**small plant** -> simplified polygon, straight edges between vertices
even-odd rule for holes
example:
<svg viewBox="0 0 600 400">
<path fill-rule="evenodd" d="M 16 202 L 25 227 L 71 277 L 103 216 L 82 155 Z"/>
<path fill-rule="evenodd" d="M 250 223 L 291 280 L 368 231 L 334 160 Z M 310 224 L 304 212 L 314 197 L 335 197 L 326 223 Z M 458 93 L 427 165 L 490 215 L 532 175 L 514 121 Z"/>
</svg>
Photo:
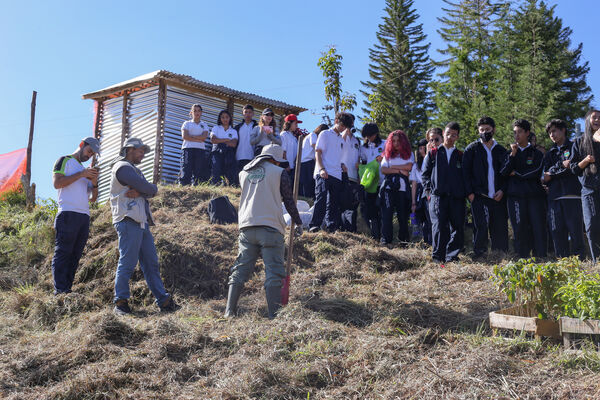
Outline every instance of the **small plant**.
<svg viewBox="0 0 600 400">
<path fill-rule="evenodd" d="M 496 265 L 493 270 L 492 280 L 501 292 L 504 292 L 511 303 L 521 305 L 527 303 L 534 305 L 539 317 L 545 319 L 550 318 L 557 319 L 561 314 L 561 299 L 555 296 L 558 289 L 570 280 L 582 274 L 579 260 L 575 257 L 544 263 L 536 263 L 534 259 L 520 259 L 502 266 Z"/>
<path fill-rule="evenodd" d="M 582 319 L 600 319 L 600 274 L 591 275 L 585 274 L 580 275 L 573 277 L 556 291 L 556 296 L 560 301 L 561 311 L 563 316 Z"/>
</svg>

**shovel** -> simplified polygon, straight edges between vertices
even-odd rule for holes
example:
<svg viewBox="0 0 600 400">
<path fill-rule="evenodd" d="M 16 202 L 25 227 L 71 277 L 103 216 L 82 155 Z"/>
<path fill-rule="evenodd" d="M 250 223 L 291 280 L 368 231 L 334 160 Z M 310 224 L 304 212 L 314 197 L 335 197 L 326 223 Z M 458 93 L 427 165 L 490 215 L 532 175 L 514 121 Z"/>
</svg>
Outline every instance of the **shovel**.
<svg viewBox="0 0 600 400">
<path fill-rule="evenodd" d="M 281 291 L 281 304 L 285 306 L 288 304 L 289 298 L 291 263 L 293 256 L 294 234 L 295 224 L 292 218 L 288 240 L 288 253 L 286 263 L 286 277 L 283 279 L 283 283 Z M 302 149 L 302 145 L 305 135 L 301 134 L 298 138 L 298 144 L 296 160 L 295 164 L 294 177 L 293 196 L 294 204 L 297 204 L 299 184 L 299 178 L 301 165 Z"/>
</svg>

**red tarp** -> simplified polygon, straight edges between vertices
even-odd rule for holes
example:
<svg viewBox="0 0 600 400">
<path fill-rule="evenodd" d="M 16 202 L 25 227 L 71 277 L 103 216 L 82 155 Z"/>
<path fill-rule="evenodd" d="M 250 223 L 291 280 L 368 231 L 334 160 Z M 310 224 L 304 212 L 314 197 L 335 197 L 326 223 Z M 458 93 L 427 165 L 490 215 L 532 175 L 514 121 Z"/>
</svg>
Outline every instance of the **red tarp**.
<svg viewBox="0 0 600 400">
<path fill-rule="evenodd" d="M 6 154 L 0 154 L 0 194 L 6 191 L 18 189 L 21 185 L 21 176 L 25 174 L 27 162 L 27 149 L 23 148 Z"/>
</svg>

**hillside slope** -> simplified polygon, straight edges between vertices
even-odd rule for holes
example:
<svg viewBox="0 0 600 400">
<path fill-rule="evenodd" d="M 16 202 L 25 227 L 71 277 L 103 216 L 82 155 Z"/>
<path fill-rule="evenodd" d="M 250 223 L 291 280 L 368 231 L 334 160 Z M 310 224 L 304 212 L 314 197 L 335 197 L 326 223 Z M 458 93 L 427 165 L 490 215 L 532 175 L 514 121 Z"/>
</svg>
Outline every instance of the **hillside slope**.
<svg viewBox="0 0 600 400">
<path fill-rule="evenodd" d="M 600 358 L 591 351 L 578 356 L 563 354 L 557 342 L 540 342 L 517 335 L 511 338 L 493 337 L 487 328 L 487 313 L 507 305 L 488 280 L 492 263 L 503 262 L 501 256 L 488 260 L 488 264 L 452 263 L 443 268 L 428 261 L 428 251 L 416 247 L 405 249 L 380 247 L 361 234 L 305 234 L 297 241 L 290 303 L 276 320 L 268 321 L 262 287 L 264 275 L 260 263 L 240 301 L 241 317 L 223 320 L 228 270 L 236 256 L 237 226 L 210 226 L 206 212 L 209 199 L 225 193 L 236 203 L 239 193 L 234 189 L 161 187 L 160 195 L 151 201 L 158 225 L 153 229 L 166 285 L 183 307 L 174 314 L 158 314 L 139 268 L 132 283 L 134 316 L 118 317 L 111 312 L 112 284 L 118 256 L 116 236 L 107 205 L 92 211 L 92 229 L 72 294 L 53 297 L 50 270 L 52 246 L 51 211 L 41 207 L 29 215 L 15 207 L 5 207 L 0 214 L 0 397 L 11 399 L 155 399 L 339 398 L 599 398 Z"/>
</svg>

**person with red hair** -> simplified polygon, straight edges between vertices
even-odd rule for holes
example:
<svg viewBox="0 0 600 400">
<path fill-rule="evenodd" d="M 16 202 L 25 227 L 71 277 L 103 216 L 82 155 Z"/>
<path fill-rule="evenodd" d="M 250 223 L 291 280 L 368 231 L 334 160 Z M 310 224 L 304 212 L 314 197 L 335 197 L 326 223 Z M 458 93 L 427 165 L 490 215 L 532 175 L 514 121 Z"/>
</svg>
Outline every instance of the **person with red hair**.
<svg viewBox="0 0 600 400">
<path fill-rule="evenodd" d="M 410 144 L 406 135 L 402 130 L 396 130 L 389 134 L 383 153 L 383 158 L 381 164 L 381 172 L 384 176 L 384 180 L 379 193 L 381 207 L 382 209 L 382 233 L 381 244 L 391 244 L 393 239 L 393 215 L 396 213 L 399 225 L 398 239 L 402 242 L 409 242 L 409 236 L 408 227 L 409 201 L 410 201 L 408 178 L 414 162 L 414 156 L 412 153 Z"/>
</svg>

